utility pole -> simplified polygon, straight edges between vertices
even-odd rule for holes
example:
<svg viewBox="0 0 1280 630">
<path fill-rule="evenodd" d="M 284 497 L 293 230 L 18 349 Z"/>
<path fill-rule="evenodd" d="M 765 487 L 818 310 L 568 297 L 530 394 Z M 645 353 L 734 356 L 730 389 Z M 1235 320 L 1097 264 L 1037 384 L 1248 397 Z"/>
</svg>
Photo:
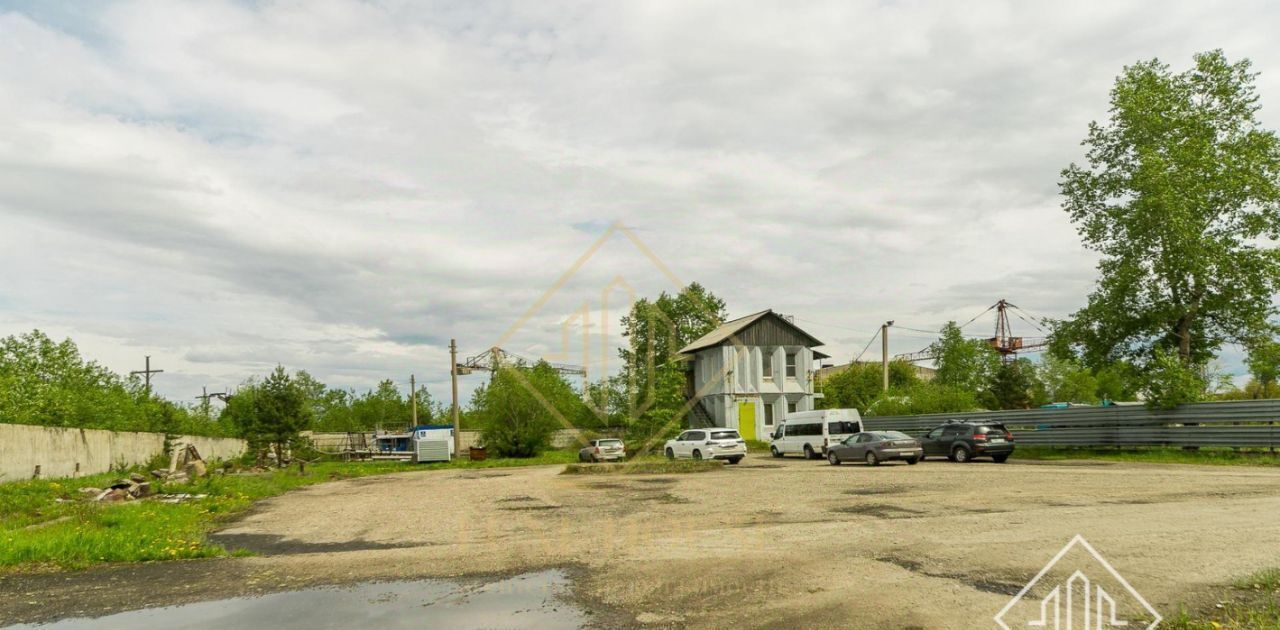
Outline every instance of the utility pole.
<svg viewBox="0 0 1280 630">
<path fill-rule="evenodd" d="M 417 401 L 416 400 L 416 382 L 415 375 L 411 373 L 411 398 L 412 422 L 414 427 L 418 427 Z"/>
<path fill-rule="evenodd" d="M 458 371 L 456 339 L 451 339 L 450 344 L 450 364 L 452 395 L 452 417 L 455 457 L 461 457 L 461 445 L 460 424 L 458 394 Z"/>
<path fill-rule="evenodd" d="M 218 398 L 226 402 L 228 398 L 227 391 L 210 393 L 207 390 L 207 386 L 202 386 L 202 395 L 195 397 L 203 402 L 201 407 L 203 414 L 207 417 L 211 417 L 210 398 Z"/>
<path fill-rule="evenodd" d="M 145 389 L 147 394 L 150 395 L 151 391 L 151 375 L 156 374 L 163 373 L 163 370 L 152 370 L 150 367 L 150 355 L 146 355 L 145 360 L 145 369 L 141 371 L 131 371 L 130 375 L 144 374 Z"/>
<path fill-rule="evenodd" d="M 884 391 L 888 391 L 889 387 L 889 353 L 888 330 L 895 322 L 891 320 L 885 323 L 882 327 L 881 333 L 882 343 L 882 365 L 883 387 Z"/>
</svg>

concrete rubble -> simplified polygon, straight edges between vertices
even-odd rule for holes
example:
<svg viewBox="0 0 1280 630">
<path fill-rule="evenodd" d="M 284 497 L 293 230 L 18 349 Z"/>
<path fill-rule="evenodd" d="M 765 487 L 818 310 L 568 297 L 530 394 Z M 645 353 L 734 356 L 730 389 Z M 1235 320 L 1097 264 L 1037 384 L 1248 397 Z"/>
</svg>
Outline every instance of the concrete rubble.
<svg viewBox="0 0 1280 630">
<path fill-rule="evenodd" d="M 175 448 L 171 461 L 169 470 L 154 470 L 150 473 L 152 478 L 174 483 L 183 483 L 192 479 L 207 476 L 207 467 L 194 445 L 186 444 Z M 154 496 L 154 489 L 146 476 L 138 473 L 133 473 L 126 479 L 119 479 L 104 489 L 86 487 L 78 489 L 80 493 L 93 496 L 92 501 L 105 502 L 130 501 Z M 175 503 L 196 498 L 202 498 L 207 495 L 177 494 L 179 495 L 161 495 L 156 498 L 163 502 Z"/>
</svg>

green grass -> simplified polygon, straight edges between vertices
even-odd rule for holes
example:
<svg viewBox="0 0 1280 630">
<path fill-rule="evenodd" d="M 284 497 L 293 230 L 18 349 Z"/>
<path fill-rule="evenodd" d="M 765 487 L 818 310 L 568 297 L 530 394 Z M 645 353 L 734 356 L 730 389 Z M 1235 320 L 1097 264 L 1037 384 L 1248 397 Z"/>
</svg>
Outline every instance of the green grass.
<svg viewBox="0 0 1280 630">
<path fill-rule="evenodd" d="M 654 456 L 617 463 L 585 464 L 569 464 L 562 474 L 598 475 L 603 474 L 675 474 L 704 472 L 723 469 L 725 462 L 718 460 L 670 460 Z"/>
<path fill-rule="evenodd" d="M 1273 597 L 1269 599 L 1255 598 L 1244 600 L 1229 601 L 1210 611 L 1195 613 L 1189 612 L 1184 608 L 1161 623 L 1160 627 L 1175 630 L 1251 630 L 1267 628 L 1280 628 L 1280 604 Z"/>
<path fill-rule="evenodd" d="M 156 493 L 207 494 L 206 498 L 172 505 L 151 500 L 95 504 L 77 491 L 82 487 L 104 487 L 125 474 L 111 473 L 72 479 L 36 480 L 0 484 L 0 572 L 52 569 L 78 569 L 109 562 L 128 562 L 228 556 L 227 550 L 206 540 L 208 532 L 245 511 L 256 501 L 320 482 L 378 474 L 452 468 L 492 468 L 566 463 L 576 461 L 576 451 L 553 451 L 531 459 L 493 459 L 419 465 L 396 462 L 310 463 L 302 475 L 296 467 L 257 474 L 233 475 L 214 474 L 185 484 L 152 482 Z"/>
<path fill-rule="evenodd" d="M 465 460 L 415 465 L 414 470 L 432 470 L 450 468 L 461 468 L 465 469 L 480 468 L 494 468 L 524 466 L 564 464 L 578 462 L 578 449 L 574 447 L 570 449 L 547 451 L 533 458 L 497 458 L 493 457 L 483 460 L 475 461 Z"/>
<path fill-rule="evenodd" d="M 1038 460 L 1090 459 L 1124 462 L 1168 463 L 1231 466 L 1280 466 L 1280 456 L 1266 451 L 1238 451 L 1227 448 L 1203 448 L 1195 451 L 1164 447 L 1107 448 L 1087 447 L 1057 447 L 1019 446 L 1013 455 L 1013 459 Z"/>
<path fill-rule="evenodd" d="M 1249 576 L 1236 580 L 1232 585 L 1237 589 L 1242 590 L 1265 591 L 1275 593 L 1280 593 L 1280 568 L 1273 568 L 1256 572 Z"/>
<path fill-rule="evenodd" d="M 1178 630 L 1238 630 L 1262 628 L 1280 628 L 1280 568 L 1271 568 L 1235 580 L 1232 585 L 1233 589 L 1218 597 L 1222 603 L 1198 612 L 1189 611 L 1184 607 L 1162 623 L 1160 627 Z"/>
<path fill-rule="evenodd" d="M 748 452 L 766 453 L 770 452 L 771 445 L 769 442 L 758 440 L 746 440 Z"/>
</svg>

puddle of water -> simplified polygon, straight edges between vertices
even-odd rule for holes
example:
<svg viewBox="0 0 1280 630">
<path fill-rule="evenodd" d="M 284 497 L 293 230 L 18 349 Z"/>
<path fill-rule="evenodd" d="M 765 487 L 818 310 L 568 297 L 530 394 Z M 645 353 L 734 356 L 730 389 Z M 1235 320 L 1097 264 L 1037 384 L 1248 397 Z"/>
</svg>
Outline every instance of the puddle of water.
<svg viewBox="0 0 1280 630">
<path fill-rule="evenodd" d="M 149 627 L 191 630 L 238 628 L 270 628 L 274 630 L 375 627 L 388 629 L 436 627 L 461 628 L 581 628 L 586 618 L 581 611 L 560 598 L 569 591 L 565 572 L 553 569 L 480 585 L 437 580 L 367 583 L 344 587 L 325 587 L 126 612 L 98 618 L 74 618 L 49 623 L 8 626 L 5 630 L 33 629 L 48 630 L 119 630 Z"/>
</svg>

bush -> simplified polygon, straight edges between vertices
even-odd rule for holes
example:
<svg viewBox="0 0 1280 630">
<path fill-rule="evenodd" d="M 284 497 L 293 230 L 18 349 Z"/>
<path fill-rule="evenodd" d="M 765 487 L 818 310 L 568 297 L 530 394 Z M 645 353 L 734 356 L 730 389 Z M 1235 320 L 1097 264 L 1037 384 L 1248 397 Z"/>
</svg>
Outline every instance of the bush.
<svg viewBox="0 0 1280 630">
<path fill-rule="evenodd" d="M 1176 352 L 1160 348 L 1155 350 L 1154 355 L 1146 370 L 1144 392 L 1147 403 L 1150 408 L 1170 409 L 1184 403 L 1198 402 L 1204 398 L 1207 385 L 1205 378 L 1194 368 L 1184 366 Z"/>
<path fill-rule="evenodd" d="M 554 432 L 568 422 L 581 417 L 584 405 L 580 397 L 551 365 L 540 361 L 531 368 L 520 366 L 498 368 L 478 401 L 481 405 L 477 411 L 482 419 L 482 437 L 485 447 L 499 457 L 533 457 L 550 448 Z"/>
</svg>

